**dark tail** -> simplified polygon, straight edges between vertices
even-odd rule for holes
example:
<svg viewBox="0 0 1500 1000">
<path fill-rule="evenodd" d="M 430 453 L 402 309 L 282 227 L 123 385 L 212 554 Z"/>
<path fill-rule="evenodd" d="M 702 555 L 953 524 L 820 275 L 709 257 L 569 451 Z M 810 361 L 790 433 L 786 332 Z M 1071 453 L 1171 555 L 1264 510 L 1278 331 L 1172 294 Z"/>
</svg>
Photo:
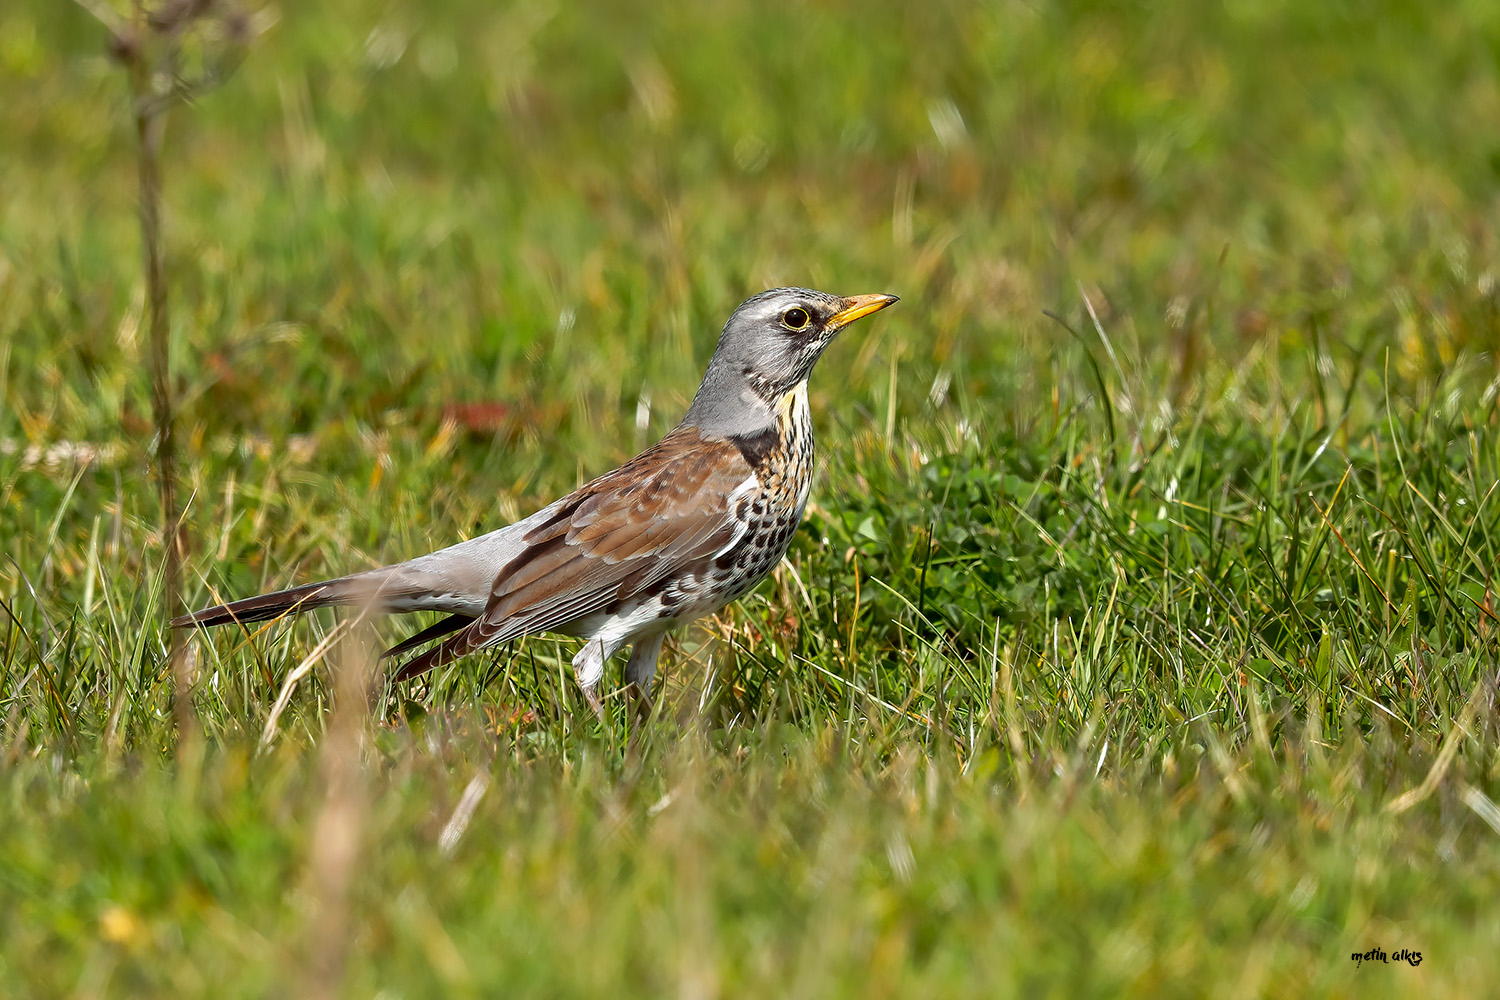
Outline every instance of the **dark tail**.
<svg viewBox="0 0 1500 1000">
<path fill-rule="evenodd" d="M 206 608 L 172 619 L 170 625 L 175 628 L 254 623 L 327 606 L 345 606 L 371 602 L 381 611 L 405 611 L 414 609 L 400 607 L 392 608 L 384 602 L 394 596 L 411 596 L 406 590 L 385 591 L 382 585 L 389 585 L 391 578 L 380 579 L 382 570 L 370 573 L 313 583 Z M 474 616 L 462 613 L 453 613 L 402 641 L 381 654 L 382 659 L 404 653 L 472 624 Z M 402 667 L 398 679 L 406 679 L 452 657 L 448 649 L 452 639 Z M 412 669 L 417 662 L 424 665 Z"/>
<path fill-rule="evenodd" d="M 308 584 L 206 608 L 171 619 L 170 625 L 175 628 L 195 626 L 208 627 L 232 623 L 251 623 L 277 618 L 290 614 L 327 606 L 354 604 L 370 595 L 370 586 L 357 584 L 353 577 Z"/>
<path fill-rule="evenodd" d="M 268 620 L 327 606 L 354 605 L 370 599 L 379 589 L 366 580 L 351 577 L 309 584 L 206 608 L 174 618 L 169 624 L 173 627 L 209 627 L 232 623 L 246 624 Z M 471 624 L 475 619 L 471 615 L 455 613 L 416 633 L 380 654 L 383 659 L 404 653 Z"/>
<path fill-rule="evenodd" d="M 454 615 L 428 630 L 437 634 L 464 629 L 457 634 L 426 650 L 400 665 L 393 673 L 392 680 L 398 682 L 408 680 L 441 666 L 475 649 L 481 643 L 475 643 L 475 633 L 462 624 L 453 624 L 460 616 Z M 443 632 L 435 632 L 439 626 L 443 627 Z M 422 636 L 426 640 L 437 636 Z"/>
<path fill-rule="evenodd" d="M 435 639 L 470 625 L 476 619 L 470 615 L 457 613 L 452 614 L 436 623 L 414 634 L 381 654 L 382 659 L 398 655 L 425 644 Z"/>
</svg>

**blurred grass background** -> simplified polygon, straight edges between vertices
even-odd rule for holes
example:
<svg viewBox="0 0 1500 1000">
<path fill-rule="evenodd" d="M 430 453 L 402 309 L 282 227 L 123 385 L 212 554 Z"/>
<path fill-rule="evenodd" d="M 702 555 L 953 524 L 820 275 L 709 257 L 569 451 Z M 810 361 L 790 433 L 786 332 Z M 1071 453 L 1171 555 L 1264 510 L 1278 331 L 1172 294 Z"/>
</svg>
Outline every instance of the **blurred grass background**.
<svg viewBox="0 0 1500 1000">
<path fill-rule="evenodd" d="M 623 710 L 604 728 L 579 711 L 563 641 L 534 639 L 381 696 L 368 763 L 347 995 L 957 995 L 1479 995 L 1495 976 L 1500 839 L 1495 568 L 1500 562 L 1500 245 L 1500 9 L 1489 3 L 933 3 L 377 4 L 332 1 L 261 9 L 261 34 L 236 77 L 171 118 L 165 152 L 167 241 L 188 491 L 189 600 L 241 594 L 411 556 L 522 515 L 627 457 L 677 421 L 733 305 L 776 283 L 901 294 L 902 304 L 836 342 L 812 380 L 820 479 L 788 564 L 750 600 L 670 642 L 660 716 L 629 755 Z M 17 0 L 0 10 L 0 773 L 0 989 L 18 995 L 260 994 L 291 989 L 316 900 L 306 881 L 329 687 L 322 669 L 297 687 L 268 753 L 254 751 L 277 691 L 332 619 L 203 643 L 197 706 L 209 737 L 201 767 L 172 765 L 171 685 L 159 621 L 160 523 L 146 470 L 152 440 L 126 85 L 93 18 L 72 4 Z M 439 847 L 466 787 L 484 790 L 456 847 Z M 1350 952 L 1422 950 L 1421 966 L 1354 965 Z"/>
</svg>

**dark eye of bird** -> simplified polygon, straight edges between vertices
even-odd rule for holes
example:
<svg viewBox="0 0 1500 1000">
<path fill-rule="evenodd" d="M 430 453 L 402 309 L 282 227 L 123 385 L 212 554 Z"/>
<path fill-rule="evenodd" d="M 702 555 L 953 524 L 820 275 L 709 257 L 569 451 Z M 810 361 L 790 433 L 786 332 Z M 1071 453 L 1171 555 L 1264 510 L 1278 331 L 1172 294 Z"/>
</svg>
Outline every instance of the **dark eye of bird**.
<svg viewBox="0 0 1500 1000">
<path fill-rule="evenodd" d="M 810 322 L 810 316 L 806 309 L 795 307 L 786 311 L 782 318 L 784 325 L 791 330 L 800 330 L 806 327 Z"/>
</svg>

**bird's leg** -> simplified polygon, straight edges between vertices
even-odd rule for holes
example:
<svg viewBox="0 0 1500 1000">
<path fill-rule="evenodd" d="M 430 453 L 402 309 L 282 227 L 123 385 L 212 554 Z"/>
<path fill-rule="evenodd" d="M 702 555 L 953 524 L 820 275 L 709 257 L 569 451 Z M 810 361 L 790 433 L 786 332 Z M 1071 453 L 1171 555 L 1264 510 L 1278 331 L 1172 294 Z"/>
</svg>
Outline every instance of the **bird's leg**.
<svg viewBox="0 0 1500 1000">
<path fill-rule="evenodd" d="M 613 648 L 606 648 L 602 638 L 596 637 L 588 640 L 572 661 L 575 671 L 575 678 L 586 700 L 601 722 L 605 721 L 602 701 L 597 693 L 597 689 L 602 677 L 606 660 Z"/>
<path fill-rule="evenodd" d="M 643 720 L 651 709 L 651 687 L 665 632 L 657 632 L 652 635 L 640 638 L 634 643 L 625 671 L 626 682 L 634 688 L 634 698 L 637 720 Z"/>
</svg>

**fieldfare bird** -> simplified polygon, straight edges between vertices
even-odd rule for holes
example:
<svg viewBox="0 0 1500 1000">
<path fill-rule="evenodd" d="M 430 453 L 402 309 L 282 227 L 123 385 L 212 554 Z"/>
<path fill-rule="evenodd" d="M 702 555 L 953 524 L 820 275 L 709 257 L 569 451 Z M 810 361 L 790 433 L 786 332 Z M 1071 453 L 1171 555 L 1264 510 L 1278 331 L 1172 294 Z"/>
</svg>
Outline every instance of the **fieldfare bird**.
<svg viewBox="0 0 1500 1000">
<path fill-rule="evenodd" d="M 437 611 L 448 616 L 386 651 L 385 656 L 400 655 L 443 638 L 396 669 L 396 680 L 413 677 L 465 654 L 534 633 L 555 632 L 587 640 L 572 662 L 578 683 L 596 712 L 601 710 L 597 690 L 607 659 L 624 644 L 632 644 L 625 679 L 647 698 L 666 631 L 721 608 L 748 592 L 782 560 L 805 509 L 813 470 L 814 449 L 806 380 L 823 351 L 842 328 L 897 301 L 893 295 L 875 294 L 842 297 L 803 288 L 777 288 L 749 298 L 729 317 L 693 402 L 679 425 L 632 460 L 514 524 L 403 563 L 211 607 L 172 619 L 173 627 L 250 623 L 329 605 L 355 605 L 386 613 Z"/>
</svg>

